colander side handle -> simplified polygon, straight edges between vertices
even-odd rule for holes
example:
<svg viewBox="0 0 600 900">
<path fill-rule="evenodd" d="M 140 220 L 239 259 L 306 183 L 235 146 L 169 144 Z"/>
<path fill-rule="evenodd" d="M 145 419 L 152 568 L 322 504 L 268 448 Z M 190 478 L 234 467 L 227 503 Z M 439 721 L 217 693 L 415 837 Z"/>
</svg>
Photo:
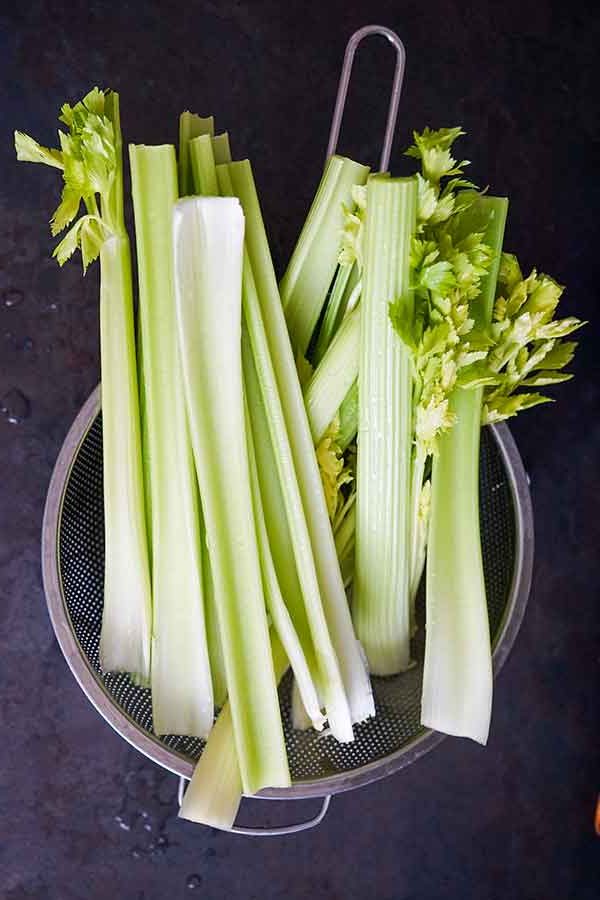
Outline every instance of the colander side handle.
<svg viewBox="0 0 600 900">
<path fill-rule="evenodd" d="M 282 826 L 274 827 L 255 827 L 233 826 L 229 829 L 219 829 L 227 832 L 244 836 L 271 837 L 293 834 L 310 829 L 320 824 L 324 819 L 329 807 L 331 799 L 331 795 L 327 795 L 322 798 L 321 806 L 317 815 L 311 819 L 300 822 Z M 187 779 L 181 776 L 179 779 L 178 798 L 179 806 L 181 806 L 186 783 Z M 280 799 L 288 799 L 283 797 L 281 798 L 260 798 L 265 800 Z"/>
</svg>

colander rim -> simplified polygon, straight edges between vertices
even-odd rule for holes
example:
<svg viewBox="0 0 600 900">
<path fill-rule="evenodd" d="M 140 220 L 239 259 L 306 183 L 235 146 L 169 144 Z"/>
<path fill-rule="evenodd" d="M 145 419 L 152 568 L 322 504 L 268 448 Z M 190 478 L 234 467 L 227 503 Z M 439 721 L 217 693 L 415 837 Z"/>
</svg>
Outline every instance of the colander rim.
<svg viewBox="0 0 600 900">
<path fill-rule="evenodd" d="M 190 779 L 194 765 L 187 757 L 168 747 L 153 735 L 141 728 L 113 699 L 90 664 L 77 639 L 66 604 L 60 576 L 58 532 L 66 488 L 77 453 L 101 409 L 100 385 L 98 385 L 81 408 L 67 433 L 53 470 L 45 504 L 42 528 L 42 576 L 49 616 L 60 648 L 73 675 L 90 702 L 117 733 L 151 760 L 175 774 Z M 527 475 L 515 441 L 507 424 L 490 426 L 503 460 L 509 483 L 515 516 L 515 555 L 513 575 L 509 596 L 493 649 L 493 671 L 496 678 L 513 646 L 524 616 L 531 586 L 534 548 L 533 511 Z M 425 728 L 415 738 L 393 753 L 352 770 L 314 779 L 298 779 L 288 788 L 264 790 L 257 796 L 274 799 L 298 799 L 324 796 L 360 787 L 397 772 L 437 746 L 446 736 Z"/>
</svg>

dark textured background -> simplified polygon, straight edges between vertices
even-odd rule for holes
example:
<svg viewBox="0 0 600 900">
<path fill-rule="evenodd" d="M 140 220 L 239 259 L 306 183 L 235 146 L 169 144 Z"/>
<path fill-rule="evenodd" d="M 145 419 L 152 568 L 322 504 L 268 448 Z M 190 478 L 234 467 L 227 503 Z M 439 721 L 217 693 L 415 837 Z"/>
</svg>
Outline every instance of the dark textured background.
<svg viewBox="0 0 600 900">
<path fill-rule="evenodd" d="M 0 896 L 5 900 L 158 900 L 184 898 L 380 898 L 384 900 L 505 900 L 584 900 L 597 896 L 599 845 L 591 826 L 600 772 L 598 753 L 598 500 L 600 432 L 596 323 L 598 268 L 598 101 L 595 91 L 600 32 L 596 4 L 468 0 L 381 2 L 197 2 L 44 3 L 32 1 L 0 14 L 1 139 L 0 148 L 0 397 L 21 423 L 0 414 L 0 780 Z M 145 761 L 101 721 L 77 686 L 61 656 L 46 613 L 39 566 L 40 523 L 47 484 L 62 440 L 78 409 L 98 379 L 97 270 L 82 279 L 77 263 L 60 270 L 51 260 L 47 223 L 59 191 L 55 173 L 14 163 L 10 132 L 16 126 L 52 143 L 58 107 L 97 83 L 120 91 L 125 139 L 148 143 L 173 140 L 181 108 L 214 113 L 231 134 L 235 153 L 252 157 L 278 266 L 290 252 L 321 168 L 344 43 L 354 29 L 374 20 L 398 30 L 408 49 L 408 66 L 393 162 L 402 171 L 401 151 L 413 127 L 462 124 L 470 135 L 462 142 L 475 180 L 511 197 L 507 246 L 518 250 L 526 269 L 534 263 L 568 285 L 563 308 L 590 320 L 575 366 L 576 382 L 561 389 L 559 403 L 524 415 L 513 427 L 532 481 L 537 543 L 533 590 L 522 632 L 498 683 L 488 749 L 451 739 L 397 777 L 335 799 L 325 823 L 315 832 L 274 841 L 231 837 L 179 821 L 175 814 L 175 779 Z M 384 43 L 374 39 L 359 54 L 341 149 L 370 161 L 377 157 L 393 60 Z M 285 804 L 267 812 L 253 804 L 247 818 L 292 817 L 298 810 Z"/>
</svg>

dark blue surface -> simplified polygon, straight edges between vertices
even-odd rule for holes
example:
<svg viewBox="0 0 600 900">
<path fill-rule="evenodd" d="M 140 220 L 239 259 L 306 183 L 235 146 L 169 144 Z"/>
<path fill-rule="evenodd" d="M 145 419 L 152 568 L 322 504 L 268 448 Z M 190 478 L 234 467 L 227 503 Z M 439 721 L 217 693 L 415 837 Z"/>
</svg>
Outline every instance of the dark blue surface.
<svg viewBox="0 0 600 900">
<path fill-rule="evenodd" d="M 556 900 L 597 897 L 599 845 L 591 827 L 600 773 L 598 721 L 598 592 L 600 412 L 598 382 L 598 99 L 595 93 L 600 27 L 595 5 L 539 2 L 298 3 L 292 2 L 74 3 L 20 3 L 0 15 L 1 148 L 0 153 L 0 397 L 17 388 L 5 403 L 25 419 L 17 425 L 0 415 L 0 719 L 0 896 L 5 900 L 163 900 L 167 898 L 302 898 L 404 900 Z M 399 154 L 414 127 L 462 124 L 470 135 L 462 142 L 475 180 L 511 197 L 506 246 L 519 252 L 525 268 L 535 264 L 569 286 L 563 308 L 591 320 L 575 363 L 576 381 L 557 392 L 558 404 L 525 414 L 513 427 L 532 481 L 537 543 L 533 591 L 522 631 L 498 683 L 489 747 L 451 739 L 409 769 L 389 780 L 334 799 L 326 822 L 315 832 L 273 841 L 229 837 L 176 819 L 175 779 L 147 763 L 101 721 L 76 685 L 61 656 L 46 615 L 39 565 L 40 523 L 50 471 L 70 422 L 98 379 L 97 271 L 82 279 L 77 263 L 60 270 L 49 258 L 48 216 L 55 207 L 58 187 L 54 173 L 15 164 L 10 133 L 15 126 L 51 143 L 61 102 L 76 99 L 95 83 L 120 90 L 125 140 L 160 142 L 175 139 L 177 114 L 186 107 L 217 116 L 219 126 L 230 130 L 235 154 L 252 157 L 276 259 L 281 269 L 294 241 L 320 171 L 345 41 L 355 28 L 374 20 L 396 29 L 407 45 L 408 65 L 393 163 L 402 172 L 406 163 Z M 375 40 L 359 54 L 341 148 L 368 161 L 377 159 L 393 62 L 384 44 Z M 254 805 L 244 814 L 255 821 L 287 819 L 310 812 L 310 805 Z"/>
</svg>

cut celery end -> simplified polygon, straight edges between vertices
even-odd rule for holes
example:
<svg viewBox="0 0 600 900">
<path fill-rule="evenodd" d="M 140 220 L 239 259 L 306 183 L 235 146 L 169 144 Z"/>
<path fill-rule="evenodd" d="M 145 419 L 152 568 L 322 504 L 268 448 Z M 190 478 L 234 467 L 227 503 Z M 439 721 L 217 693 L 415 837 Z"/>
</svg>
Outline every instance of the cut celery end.
<svg viewBox="0 0 600 900">
<path fill-rule="evenodd" d="M 234 198 L 199 197 L 180 200 L 173 212 L 176 302 L 188 418 L 202 500 L 237 753 L 244 791 L 252 795 L 264 787 L 288 786 L 290 779 L 271 655 L 252 500 L 244 413 L 241 359 L 241 295 L 244 219 L 240 203 Z"/>
<path fill-rule="evenodd" d="M 353 207 L 352 190 L 353 186 L 365 183 L 369 172 L 368 168 L 344 157 L 332 156 L 327 162 L 324 173 L 294 251 L 280 285 L 282 301 L 294 352 L 305 355 L 327 297 L 338 263 L 340 236 L 344 221 L 344 206 Z"/>
<path fill-rule="evenodd" d="M 100 662 L 104 671 L 127 671 L 147 680 L 150 674 L 151 594 L 145 512 L 134 334 L 130 251 L 127 236 L 109 238 L 102 247 L 100 257 L 101 270 L 100 311 L 103 429 L 105 548 L 104 600 L 100 645 Z"/>
<path fill-rule="evenodd" d="M 487 742 L 491 715 L 493 684 L 490 635 L 481 549 L 479 517 L 479 453 L 482 392 L 481 388 L 473 390 L 456 389 L 450 397 L 450 407 L 457 417 L 455 426 L 440 438 L 438 453 L 433 462 L 431 493 L 431 512 L 426 574 L 426 633 L 421 722 L 426 726 L 448 734 L 468 737 L 483 744 Z M 464 234 L 485 231 L 485 240 L 495 253 L 492 264 L 481 285 L 481 294 L 472 305 L 473 315 L 479 327 L 488 325 L 491 318 L 508 205 L 507 199 L 483 196 L 460 219 Z"/>
<path fill-rule="evenodd" d="M 246 239 L 252 271 L 259 287 L 258 295 L 271 357 L 274 369 L 303 507 L 310 538 L 322 603 L 330 636 L 340 668 L 353 722 L 360 722 L 375 713 L 370 683 L 360 647 L 354 634 L 326 505 L 301 389 L 284 317 L 257 195 L 249 163 L 245 161 L 227 166 L 234 191 L 241 201 L 246 215 Z M 325 699 L 325 685 L 319 695 Z"/>
<path fill-rule="evenodd" d="M 174 148 L 166 145 L 158 147 L 130 146 L 130 152 L 138 260 L 140 301 L 139 308 L 143 353 L 148 442 L 151 467 L 153 630 L 151 674 L 154 731 L 158 734 L 173 733 L 205 737 L 211 729 L 213 720 L 213 699 L 205 630 L 197 489 L 182 386 L 181 364 L 178 350 L 174 296 L 171 225 L 172 208 L 177 199 L 177 177 Z"/>
<path fill-rule="evenodd" d="M 306 409 L 314 443 L 318 443 L 324 435 L 358 376 L 360 336 L 360 307 L 357 307 L 346 317 L 322 360 L 315 370 L 306 388 L 304 395 Z"/>
<path fill-rule="evenodd" d="M 207 196 L 217 196 L 219 192 L 216 173 L 213 145 L 213 138 L 208 134 L 203 134 L 189 141 L 188 149 L 192 172 L 192 181 L 193 189 L 196 194 Z"/>
<path fill-rule="evenodd" d="M 227 131 L 214 136 L 212 140 L 214 160 L 216 165 L 227 163 L 231 161 L 231 153 L 229 139 Z"/>
<path fill-rule="evenodd" d="M 405 670 L 410 664 L 409 532 L 410 526 L 409 508 L 412 443 L 412 377 L 409 353 L 394 332 L 389 319 L 388 306 L 391 298 L 405 297 L 409 304 L 409 253 L 415 228 L 417 189 L 416 179 L 395 179 L 374 176 L 367 183 L 367 211 L 361 319 L 359 375 L 359 421 L 357 462 L 356 549 L 352 612 L 357 633 L 366 653 L 372 674 L 389 675 Z"/>
<path fill-rule="evenodd" d="M 202 135 L 214 135 L 214 122 L 213 117 L 204 118 L 185 110 L 180 116 L 179 121 L 179 139 L 178 168 L 179 190 L 180 196 L 187 196 L 193 192 L 193 182 L 189 151 L 189 143 L 192 139 Z"/>
<path fill-rule="evenodd" d="M 181 818 L 219 829 L 228 830 L 232 828 L 241 802 L 243 791 L 242 780 L 236 752 L 230 704 L 226 703 L 217 720 L 199 760 L 195 767 L 191 781 L 185 792 L 179 814 Z M 285 652 L 277 636 L 271 633 L 271 648 L 275 677 L 278 683 L 289 668 Z"/>
</svg>

